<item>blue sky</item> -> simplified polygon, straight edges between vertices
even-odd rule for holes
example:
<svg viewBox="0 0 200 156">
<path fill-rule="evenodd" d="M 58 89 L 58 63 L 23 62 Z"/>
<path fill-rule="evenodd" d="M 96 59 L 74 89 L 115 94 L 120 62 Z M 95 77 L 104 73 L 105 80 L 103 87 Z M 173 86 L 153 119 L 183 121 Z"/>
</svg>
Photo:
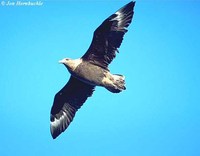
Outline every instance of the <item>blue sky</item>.
<svg viewBox="0 0 200 156">
<path fill-rule="evenodd" d="M 91 155 L 108 156 L 112 155 L 159 156 L 200 156 L 200 150 L 200 95 L 199 91 L 200 87 L 200 46 L 199 42 L 200 30 L 200 1 L 196 0 L 190 1 L 183 0 L 167 1 L 152 0 L 150 1 L 138 0 L 135 7 L 134 19 L 121 45 L 120 52 L 110 66 L 111 72 L 125 75 L 127 90 L 119 94 L 113 94 L 102 88 L 97 88 L 93 95 L 78 112 L 73 122 L 65 132 L 54 141 L 51 137 L 49 127 L 49 115 L 55 93 L 59 91 L 68 80 L 70 75 L 63 65 L 58 64 L 58 60 L 65 57 L 76 58 L 81 57 L 89 47 L 94 30 L 100 25 L 102 21 L 129 1 L 124 0 L 118 1 L 110 0 L 86 1 L 44 1 L 42 6 L 0 6 L 0 63 L 1 67 L 0 86 L 0 112 L 1 116 L 0 139 L 0 152 L 2 156 L 19 155 L 27 155 L 31 156 L 40 155 Z"/>
</svg>

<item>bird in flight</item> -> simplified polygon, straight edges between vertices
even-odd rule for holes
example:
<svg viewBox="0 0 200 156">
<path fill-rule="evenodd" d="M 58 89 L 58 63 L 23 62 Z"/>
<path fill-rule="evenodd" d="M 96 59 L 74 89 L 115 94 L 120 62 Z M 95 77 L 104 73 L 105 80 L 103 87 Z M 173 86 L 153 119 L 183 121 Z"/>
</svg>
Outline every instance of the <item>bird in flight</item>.
<svg viewBox="0 0 200 156">
<path fill-rule="evenodd" d="M 130 24 L 133 18 L 135 2 L 132 1 L 107 18 L 94 32 L 92 42 L 89 48 L 85 54 L 81 58 L 75 59 L 64 58 L 59 62 L 65 65 L 71 75 L 69 80 L 65 86 L 55 95 L 53 105 L 51 109 L 50 118 L 50 129 L 53 139 L 57 138 L 62 132 L 64 132 L 72 121 L 77 111 L 83 104 L 87 99 L 88 97 L 92 96 L 96 86 L 100 86 L 105 88 L 113 93 L 118 93 L 126 89 L 125 84 L 124 76 L 119 74 L 111 74 L 109 70 L 108 66 L 112 61 L 115 57 L 122 42 L 125 33 L 128 31 L 127 28 Z"/>
</svg>

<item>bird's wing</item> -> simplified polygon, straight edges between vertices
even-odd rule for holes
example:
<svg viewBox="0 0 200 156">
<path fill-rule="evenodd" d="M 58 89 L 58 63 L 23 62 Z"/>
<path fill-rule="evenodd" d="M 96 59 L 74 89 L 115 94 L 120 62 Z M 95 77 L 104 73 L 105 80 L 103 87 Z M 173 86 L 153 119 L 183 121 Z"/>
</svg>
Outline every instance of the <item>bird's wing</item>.
<svg viewBox="0 0 200 156">
<path fill-rule="evenodd" d="M 94 90 L 94 86 L 89 85 L 71 76 L 68 82 L 55 96 L 53 105 L 51 109 L 50 122 L 50 128 L 52 136 L 55 139 L 60 133 L 64 132 L 72 121 L 74 117 L 76 112 L 83 104 L 86 100 L 87 98 L 91 96 Z"/>
<path fill-rule="evenodd" d="M 122 42 L 124 34 L 128 31 L 127 30 L 126 28 L 130 25 L 134 13 L 133 9 L 136 3 L 132 1 L 120 9 L 109 17 L 96 29 L 94 33 L 92 42 L 89 48 L 86 53 L 82 56 L 82 58 L 92 63 L 100 66 L 106 69 L 111 62 L 115 57 L 116 55 L 116 50 L 118 53 L 118 48 L 119 48 Z"/>
</svg>

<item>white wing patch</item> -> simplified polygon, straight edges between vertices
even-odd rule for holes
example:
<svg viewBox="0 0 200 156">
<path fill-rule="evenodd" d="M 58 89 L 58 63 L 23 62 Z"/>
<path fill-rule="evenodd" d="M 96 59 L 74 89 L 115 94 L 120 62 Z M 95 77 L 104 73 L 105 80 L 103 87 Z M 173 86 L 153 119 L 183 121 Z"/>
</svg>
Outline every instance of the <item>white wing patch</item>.
<svg viewBox="0 0 200 156">
<path fill-rule="evenodd" d="M 120 26 L 123 18 L 123 13 L 119 12 L 114 13 L 117 15 L 114 19 L 113 17 L 113 20 L 117 20 L 118 22 L 118 26 Z"/>
<path fill-rule="evenodd" d="M 64 120 L 67 116 L 67 115 L 64 111 L 62 115 L 59 119 L 58 119 L 54 117 L 54 121 L 52 122 L 50 122 L 50 126 L 51 124 L 50 129 L 53 134 L 54 129 L 58 127 L 59 127 L 60 123 L 64 121 Z"/>
</svg>

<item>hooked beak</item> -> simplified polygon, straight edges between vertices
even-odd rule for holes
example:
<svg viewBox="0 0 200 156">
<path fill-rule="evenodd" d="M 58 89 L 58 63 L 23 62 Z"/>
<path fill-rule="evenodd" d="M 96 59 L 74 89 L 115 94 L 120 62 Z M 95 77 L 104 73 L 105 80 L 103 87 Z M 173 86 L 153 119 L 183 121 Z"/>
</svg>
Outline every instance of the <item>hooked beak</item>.
<svg viewBox="0 0 200 156">
<path fill-rule="evenodd" d="M 66 59 L 61 59 L 63 60 L 59 60 L 60 65 L 61 64 L 64 64 L 65 60 Z"/>
</svg>

